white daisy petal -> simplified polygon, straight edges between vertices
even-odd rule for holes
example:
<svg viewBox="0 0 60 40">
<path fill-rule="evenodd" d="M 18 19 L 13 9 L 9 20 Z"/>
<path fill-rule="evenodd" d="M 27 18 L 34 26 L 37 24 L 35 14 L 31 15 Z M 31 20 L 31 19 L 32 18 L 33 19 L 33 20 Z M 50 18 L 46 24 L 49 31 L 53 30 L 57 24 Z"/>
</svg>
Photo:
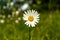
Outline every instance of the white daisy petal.
<svg viewBox="0 0 60 40">
<path fill-rule="evenodd" d="M 24 15 L 23 20 L 28 20 L 28 18 L 26 17 L 29 17 L 24 14 L 23 17 Z"/>
<path fill-rule="evenodd" d="M 31 23 L 31 26 L 34 27 L 35 25 L 35 23 Z"/>
</svg>

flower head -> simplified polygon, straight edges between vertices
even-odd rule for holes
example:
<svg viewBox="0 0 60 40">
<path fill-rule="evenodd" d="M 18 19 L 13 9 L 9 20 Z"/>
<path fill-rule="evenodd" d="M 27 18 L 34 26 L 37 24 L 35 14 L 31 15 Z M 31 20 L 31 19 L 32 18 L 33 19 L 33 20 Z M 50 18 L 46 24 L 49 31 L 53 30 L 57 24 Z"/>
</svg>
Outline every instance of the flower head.
<svg viewBox="0 0 60 40">
<path fill-rule="evenodd" d="M 2 23 L 6 22 L 2 19 L 0 21 Z"/>
<path fill-rule="evenodd" d="M 24 23 L 29 26 L 30 28 L 30 26 L 35 27 L 36 23 L 38 23 L 39 19 L 39 15 L 37 11 L 33 10 L 28 10 L 24 13 L 26 14 L 23 14 L 23 20 L 27 21 Z"/>
</svg>

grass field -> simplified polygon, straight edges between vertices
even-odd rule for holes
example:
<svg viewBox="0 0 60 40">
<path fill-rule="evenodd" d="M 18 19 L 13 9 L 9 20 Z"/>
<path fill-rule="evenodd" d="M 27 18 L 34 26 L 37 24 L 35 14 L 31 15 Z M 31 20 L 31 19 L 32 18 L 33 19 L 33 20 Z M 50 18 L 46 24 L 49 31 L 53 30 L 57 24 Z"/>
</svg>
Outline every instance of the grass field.
<svg viewBox="0 0 60 40">
<path fill-rule="evenodd" d="M 0 23 L 0 40 L 30 40 L 28 39 L 33 40 L 60 40 L 60 10 L 55 10 L 57 11 L 52 11 L 46 12 L 48 11 L 42 12 L 40 14 L 40 20 L 38 24 L 33 28 L 31 26 L 30 31 L 29 33 L 29 27 L 24 24 L 24 21 L 20 20 L 18 24 L 15 23 L 14 20 L 11 20 L 8 18 L 3 19 L 5 20 L 5 23 L 1 24 L 3 23 Z M 30 32 L 30 36 L 29 38 L 29 34 Z M 21 17 L 22 17 L 22 16 L 21 15 Z"/>
</svg>

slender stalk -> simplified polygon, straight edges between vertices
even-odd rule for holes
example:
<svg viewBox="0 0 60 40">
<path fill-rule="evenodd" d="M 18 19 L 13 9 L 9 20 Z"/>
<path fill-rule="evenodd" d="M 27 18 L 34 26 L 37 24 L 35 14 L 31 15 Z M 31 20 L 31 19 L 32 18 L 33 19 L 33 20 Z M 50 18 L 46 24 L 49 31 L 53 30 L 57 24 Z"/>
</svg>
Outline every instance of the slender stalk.
<svg viewBox="0 0 60 40">
<path fill-rule="evenodd" d="M 29 40 L 31 40 L 31 31 L 29 26 Z"/>
</svg>

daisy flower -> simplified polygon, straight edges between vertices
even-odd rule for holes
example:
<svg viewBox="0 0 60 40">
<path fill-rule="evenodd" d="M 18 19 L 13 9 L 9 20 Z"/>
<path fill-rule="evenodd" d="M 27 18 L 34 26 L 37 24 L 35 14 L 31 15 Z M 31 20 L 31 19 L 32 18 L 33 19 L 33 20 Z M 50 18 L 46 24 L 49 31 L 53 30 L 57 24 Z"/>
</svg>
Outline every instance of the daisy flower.
<svg viewBox="0 0 60 40">
<path fill-rule="evenodd" d="M 19 20 L 15 20 L 15 23 L 19 23 Z"/>
<path fill-rule="evenodd" d="M 13 11 L 12 14 L 13 18 L 16 14 L 17 17 L 19 15 L 19 11 Z"/>
<path fill-rule="evenodd" d="M 2 19 L 0 21 L 2 23 L 6 22 Z"/>
<path fill-rule="evenodd" d="M 39 19 L 39 15 L 37 11 L 33 10 L 28 10 L 24 12 L 26 14 L 23 14 L 23 20 L 27 21 L 24 23 L 29 26 L 30 28 L 30 26 L 35 27 L 36 23 L 38 23 Z"/>
</svg>

